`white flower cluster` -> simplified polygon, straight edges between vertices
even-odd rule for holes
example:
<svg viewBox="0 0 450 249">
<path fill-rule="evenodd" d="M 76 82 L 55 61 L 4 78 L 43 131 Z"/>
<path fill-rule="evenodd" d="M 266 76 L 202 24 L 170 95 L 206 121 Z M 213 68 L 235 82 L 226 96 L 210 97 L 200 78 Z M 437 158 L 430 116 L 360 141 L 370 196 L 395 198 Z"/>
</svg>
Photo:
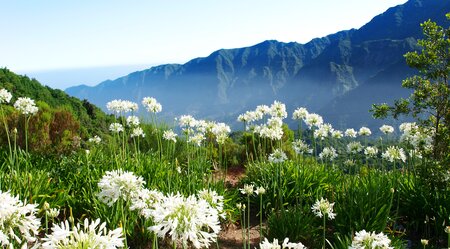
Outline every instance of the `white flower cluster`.
<svg viewBox="0 0 450 249">
<path fill-rule="evenodd" d="M 144 138 L 145 136 L 145 134 L 142 128 L 140 127 L 137 127 L 133 128 L 133 129 L 130 136 L 131 136 L 131 138 L 137 137 L 141 137 Z"/>
<path fill-rule="evenodd" d="M 306 144 L 303 140 L 297 139 L 292 144 L 294 150 L 296 154 L 311 154 L 312 152 L 312 150 L 307 143 Z"/>
<path fill-rule="evenodd" d="M 363 147 L 361 143 L 356 141 L 353 141 L 347 144 L 347 152 L 351 154 L 356 154 L 360 153 L 363 149 Z"/>
<path fill-rule="evenodd" d="M 272 140 L 280 140 L 283 135 L 283 131 L 282 126 L 283 122 L 282 120 L 287 117 L 286 106 L 282 102 L 275 101 L 270 107 L 266 105 L 260 105 L 253 111 L 248 111 L 245 113 L 238 116 L 238 121 L 246 123 L 246 130 L 249 130 L 256 134 L 264 138 L 268 138 Z M 258 120 L 259 121 L 264 119 L 268 119 L 266 123 L 258 124 Z M 271 117 L 266 117 L 268 115 Z"/>
<path fill-rule="evenodd" d="M 355 138 L 356 138 L 356 137 L 358 133 L 352 128 L 348 128 L 350 129 L 346 129 L 346 131 L 344 133 L 346 137 Z"/>
<path fill-rule="evenodd" d="M 379 128 L 382 133 L 386 134 L 390 134 L 394 132 L 394 127 L 393 127 L 389 125 L 383 125 Z"/>
<path fill-rule="evenodd" d="M 40 226 L 40 219 L 36 218 L 37 208 L 37 204 L 24 204 L 18 197 L 14 197 L 8 192 L 0 192 L 0 247 L 4 248 L 8 247 L 13 248 L 14 241 L 25 246 L 29 242 L 34 242 L 38 234 L 38 230 Z"/>
<path fill-rule="evenodd" d="M 187 137 L 188 142 L 201 146 L 202 142 L 206 139 L 206 134 L 209 133 L 214 135 L 218 144 L 224 144 L 228 136 L 231 131 L 230 127 L 224 123 L 219 123 L 202 120 L 197 120 L 190 115 L 182 115 L 178 120 L 183 132 Z M 174 141 L 175 138 L 170 135 L 173 135 L 168 132 L 166 140 L 170 140 Z"/>
<path fill-rule="evenodd" d="M 282 149 L 275 149 L 269 156 L 268 158 L 269 162 L 274 163 L 281 163 L 287 160 L 287 156 L 286 155 L 283 151 Z"/>
<path fill-rule="evenodd" d="M 325 147 L 319 155 L 319 158 L 323 160 L 326 159 L 330 161 L 334 160 L 338 155 L 336 151 L 333 147 Z"/>
<path fill-rule="evenodd" d="M 326 215 L 331 220 L 335 218 L 336 214 L 334 213 L 333 212 L 333 207 L 335 203 L 331 203 L 326 199 L 321 198 L 321 199 L 316 201 L 316 202 L 311 208 L 314 214 L 319 217 L 322 217 Z"/>
<path fill-rule="evenodd" d="M 194 196 L 184 197 L 178 193 L 165 196 L 158 202 L 150 213 L 154 225 L 148 228 L 160 237 L 164 238 L 169 235 L 172 241 L 183 245 L 183 247 L 187 247 L 190 241 L 195 248 L 209 247 L 209 245 L 217 240 L 217 236 L 220 231 L 219 214 L 218 210 L 210 205 L 206 200 Z"/>
<path fill-rule="evenodd" d="M 226 215 L 224 211 L 223 210 L 224 201 L 224 197 L 219 195 L 216 191 L 209 189 L 203 189 L 198 192 L 197 197 L 204 200 L 208 202 L 211 207 L 216 209 L 218 211 L 218 215 L 222 218 L 225 219 Z"/>
<path fill-rule="evenodd" d="M 433 146 L 432 144 L 433 140 L 434 130 L 432 129 L 424 130 L 426 129 L 421 129 L 415 124 L 417 123 L 403 123 L 399 126 L 399 130 L 404 133 L 400 136 L 400 140 L 406 142 L 411 145 L 415 148 L 422 148 L 426 151 L 431 151 Z"/>
<path fill-rule="evenodd" d="M 295 243 L 289 242 L 289 238 L 285 238 L 281 246 L 279 244 L 278 239 L 274 239 L 272 243 L 267 240 L 269 239 L 265 238 L 264 241 L 259 244 L 260 248 L 261 249 L 306 249 L 306 247 L 301 243 Z"/>
<path fill-rule="evenodd" d="M 93 137 L 88 139 L 88 141 L 89 143 L 100 144 L 102 140 L 98 135 L 96 135 Z"/>
<path fill-rule="evenodd" d="M 242 194 L 249 195 L 249 196 L 253 194 L 254 192 L 254 185 L 252 184 L 244 184 L 244 187 L 239 189 Z"/>
<path fill-rule="evenodd" d="M 120 100 L 113 100 L 109 102 L 108 102 L 106 106 L 109 111 L 114 113 L 117 114 L 122 114 L 130 112 L 134 112 L 138 110 L 138 104 L 134 102 L 126 100 L 122 100 L 118 99 Z"/>
<path fill-rule="evenodd" d="M 364 153 L 367 157 L 371 158 L 376 157 L 378 153 L 378 149 L 377 148 L 372 146 L 369 146 L 365 148 Z"/>
<path fill-rule="evenodd" d="M 356 232 L 355 236 L 352 241 L 351 249 L 391 249 L 395 248 L 390 246 L 390 242 L 391 242 L 389 238 L 381 232 L 377 234 L 378 233 L 372 232 L 366 232 L 365 230 L 361 230 L 363 231 Z"/>
<path fill-rule="evenodd" d="M 109 206 L 112 206 L 117 200 L 121 199 L 125 201 L 130 201 L 139 194 L 143 187 L 145 183 L 142 177 L 135 176 L 132 172 L 125 171 L 118 169 L 120 170 L 107 171 L 98 184 L 100 191 L 98 194 L 98 198 Z"/>
<path fill-rule="evenodd" d="M 403 149 L 396 146 L 389 146 L 383 154 L 382 152 L 382 158 L 389 161 L 389 162 L 393 162 L 399 160 L 403 161 L 404 163 L 406 160 L 406 156 Z"/>
<path fill-rule="evenodd" d="M 35 104 L 34 100 L 31 99 L 27 97 L 19 97 L 14 104 L 14 108 L 18 110 L 20 112 L 25 115 L 29 115 L 29 114 L 33 115 L 37 113 L 38 112 L 38 108 Z"/>
<path fill-rule="evenodd" d="M 12 94 L 10 92 L 5 89 L 0 89 L 0 104 L 7 103 L 9 103 L 12 97 Z"/>
<path fill-rule="evenodd" d="M 161 112 L 162 110 L 162 106 L 155 98 L 151 97 L 144 97 L 142 101 L 142 105 L 145 107 L 148 112 L 157 113 Z"/>
<path fill-rule="evenodd" d="M 333 134 L 334 130 L 331 124 L 321 124 L 314 132 L 314 138 L 323 140 L 329 136 L 329 135 Z"/>
<path fill-rule="evenodd" d="M 119 123 L 112 123 L 111 125 L 110 123 L 109 130 L 114 133 L 119 133 L 124 131 L 124 130 L 123 126 Z"/>
<path fill-rule="evenodd" d="M 369 128 L 365 127 L 361 127 L 358 133 L 360 136 L 370 136 L 371 134 L 371 130 Z"/>
<path fill-rule="evenodd" d="M 224 123 L 215 123 L 211 130 L 211 132 L 215 135 L 216 139 L 216 142 L 219 144 L 224 144 L 227 138 L 228 138 L 228 134 L 231 132 L 231 128 L 227 125 Z"/>
<path fill-rule="evenodd" d="M 137 210 L 141 216 L 151 220 L 153 225 L 147 229 L 154 232 L 160 237 L 164 238 L 169 235 L 173 242 L 181 244 L 185 247 L 190 243 L 196 248 L 208 247 L 212 243 L 216 241 L 220 228 L 219 217 L 225 218 L 225 214 L 223 211 L 223 196 L 219 196 L 214 190 L 202 190 L 196 195 L 185 197 L 178 193 L 176 194 L 165 195 L 158 191 L 145 189 L 143 186 L 145 183 L 141 177 L 136 177 L 132 172 L 124 172 L 119 170 L 108 172 L 105 174 L 98 184 L 101 191 L 98 195 L 99 199 L 110 206 L 120 199 L 130 202 L 130 210 Z M 59 238 L 67 237 L 72 234 L 79 234 L 79 226 L 76 232 L 69 232 L 67 223 L 54 229 L 54 236 L 47 239 L 48 243 L 54 243 L 51 245 L 58 245 Z M 114 247 L 95 247 L 94 244 L 85 244 L 92 248 L 116 248 Z M 111 236 L 112 237 L 105 240 L 119 241 L 117 236 Z M 97 238 L 94 233 L 90 233 L 95 240 Z M 91 225 L 94 229 L 98 224 L 96 221 L 96 225 Z M 103 224 L 99 230 L 103 231 Z M 64 240 L 68 242 L 71 237 Z M 89 231 L 96 230 L 90 228 Z"/>
<path fill-rule="evenodd" d="M 175 144 L 177 140 L 176 141 L 177 134 L 172 130 L 165 130 L 163 133 L 163 138 L 168 141 L 173 141 Z"/>
<path fill-rule="evenodd" d="M 121 248 L 124 246 L 122 229 L 120 228 L 110 231 L 106 227 L 106 223 L 100 224 L 100 218 L 90 223 L 88 219 L 85 219 L 83 227 L 82 229 L 79 222 L 76 226 L 70 226 L 67 220 L 59 225 L 54 223 L 51 234 L 47 234 L 45 238 L 42 239 L 44 243 L 42 245 L 42 249 L 76 248 L 97 248 L 110 249 Z"/>
<path fill-rule="evenodd" d="M 342 131 L 336 130 L 331 126 L 333 125 L 324 122 L 323 118 L 319 115 L 315 113 L 309 113 L 306 108 L 300 107 L 295 110 L 293 114 L 293 120 L 303 120 L 310 130 L 311 129 L 315 128 L 313 134 L 315 139 L 323 140 L 331 135 L 332 138 L 339 139 L 343 137 Z"/>
<path fill-rule="evenodd" d="M 309 113 L 306 108 L 302 107 L 297 108 L 293 113 L 293 117 L 291 117 L 295 120 L 302 120 L 306 118 L 306 117 Z"/>
<path fill-rule="evenodd" d="M 133 115 L 127 117 L 126 122 L 128 127 L 135 127 L 140 125 L 140 121 L 138 117 Z"/>
<path fill-rule="evenodd" d="M 304 121 L 310 129 L 314 127 L 320 127 L 323 123 L 323 118 L 319 115 L 315 113 L 309 113 L 305 116 Z"/>
</svg>

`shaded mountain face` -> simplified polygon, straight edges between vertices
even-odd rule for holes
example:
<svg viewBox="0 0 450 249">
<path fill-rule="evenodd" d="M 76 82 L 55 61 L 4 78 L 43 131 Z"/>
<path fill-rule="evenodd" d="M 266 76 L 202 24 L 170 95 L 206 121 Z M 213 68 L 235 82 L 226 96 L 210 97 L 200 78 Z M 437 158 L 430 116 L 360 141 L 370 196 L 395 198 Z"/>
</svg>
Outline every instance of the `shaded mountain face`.
<svg viewBox="0 0 450 249">
<path fill-rule="evenodd" d="M 105 107 L 106 103 L 113 99 L 126 99 L 139 102 L 146 96 L 155 97 L 163 106 L 162 117 L 168 119 L 184 114 L 190 114 L 196 117 L 224 121 L 233 123 L 239 114 L 254 108 L 260 104 L 269 104 L 276 100 L 286 103 L 289 113 L 297 107 L 303 106 L 324 116 L 325 121 L 331 123 L 338 128 L 380 125 L 380 121 L 374 120 L 368 111 L 373 103 L 390 102 L 399 97 L 406 97 L 411 93 L 401 87 L 401 80 L 415 73 L 407 67 L 403 55 L 407 52 L 419 49 L 416 44 L 421 35 L 420 23 L 430 19 L 442 25 L 445 23 L 445 13 L 450 12 L 450 1 L 434 0 L 411 0 L 406 3 L 389 9 L 359 29 L 343 31 L 321 38 L 314 39 L 305 44 L 268 41 L 250 47 L 234 49 L 224 49 L 216 51 L 207 57 L 194 59 L 182 65 L 176 64 L 163 65 L 130 74 L 112 81 L 108 80 L 94 87 L 78 86 L 65 89 L 69 94 L 82 99 L 87 99 L 101 107 Z"/>
</svg>

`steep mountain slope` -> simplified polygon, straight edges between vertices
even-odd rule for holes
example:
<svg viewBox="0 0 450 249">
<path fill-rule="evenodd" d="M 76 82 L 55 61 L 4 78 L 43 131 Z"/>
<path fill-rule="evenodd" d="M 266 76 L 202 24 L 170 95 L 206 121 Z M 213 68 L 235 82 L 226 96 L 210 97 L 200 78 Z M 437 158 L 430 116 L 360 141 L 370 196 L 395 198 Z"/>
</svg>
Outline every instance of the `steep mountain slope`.
<svg viewBox="0 0 450 249">
<path fill-rule="evenodd" d="M 112 81 L 105 81 L 94 87 L 80 86 L 68 88 L 66 92 L 81 99 L 85 98 L 102 107 L 111 99 L 120 98 L 138 101 L 146 96 L 156 97 L 163 105 L 163 116 L 168 118 L 187 113 L 206 118 L 234 121 L 238 114 L 254 107 L 258 104 L 267 104 L 276 99 L 286 103 L 290 112 L 298 106 L 305 106 L 324 115 L 325 119 L 335 125 L 347 126 L 376 125 L 368 113 L 371 104 L 377 102 L 389 102 L 398 97 L 408 95 L 408 91 L 401 89 L 401 80 L 414 72 L 406 66 L 403 56 L 406 52 L 417 49 L 416 40 L 421 37 L 420 22 L 431 19 L 441 24 L 445 22 L 445 13 L 450 12 L 450 1 L 434 0 L 411 0 L 404 4 L 391 8 L 357 30 L 342 31 L 322 38 L 315 39 L 305 44 L 268 41 L 245 48 L 218 50 L 207 57 L 194 59 L 182 65 L 174 64 L 157 66 L 140 72 L 135 72 Z"/>
</svg>

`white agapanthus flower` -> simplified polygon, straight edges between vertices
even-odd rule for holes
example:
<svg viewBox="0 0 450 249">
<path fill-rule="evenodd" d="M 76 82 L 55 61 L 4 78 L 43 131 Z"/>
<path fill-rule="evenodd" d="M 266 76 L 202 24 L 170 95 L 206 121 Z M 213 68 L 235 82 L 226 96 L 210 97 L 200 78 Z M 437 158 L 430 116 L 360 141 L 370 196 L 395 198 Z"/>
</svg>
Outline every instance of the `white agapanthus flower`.
<svg viewBox="0 0 450 249">
<path fill-rule="evenodd" d="M 391 162 L 398 161 L 396 160 L 400 160 L 403 162 L 407 161 L 406 160 L 406 156 L 404 151 L 403 148 L 400 148 L 396 146 L 389 146 L 383 154 L 382 152 L 382 158 Z"/>
<path fill-rule="evenodd" d="M 196 122 L 195 118 L 194 118 L 190 115 L 183 115 L 177 120 L 179 121 L 179 125 L 181 128 L 185 128 L 190 127 L 190 128 L 195 127 Z"/>
<path fill-rule="evenodd" d="M 285 238 L 282 244 L 282 248 L 285 249 L 306 249 L 306 248 L 301 242 L 295 243 L 289 242 L 289 238 Z"/>
<path fill-rule="evenodd" d="M 208 247 L 217 240 L 217 236 L 220 231 L 220 227 L 218 210 L 214 208 L 204 199 L 198 199 L 194 196 L 184 197 L 179 194 L 165 196 L 161 201 L 156 204 L 151 216 L 154 225 L 148 228 L 162 238 L 169 237 L 174 243 L 181 244 L 184 248 L 191 244 L 196 248 Z"/>
<path fill-rule="evenodd" d="M 102 140 L 98 135 L 96 135 L 93 137 L 88 139 L 88 142 L 91 143 L 96 144 L 100 144 Z"/>
<path fill-rule="evenodd" d="M 275 149 L 269 156 L 268 158 L 269 162 L 274 163 L 281 163 L 287 160 L 287 156 L 283 151 L 282 149 Z"/>
<path fill-rule="evenodd" d="M 128 127 L 135 127 L 140 125 L 140 122 L 139 117 L 132 115 L 130 116 L 128 116 L 126 120 L 126 123 Z"/>
<path fill-rule="evenodd" d="M 125 201 L 129 201 L 133 199 L 137 195 L 138 195 L 143 188 L 145 182 L 142 177 L 135 176 L 132 172 L 124 171 L 120 169 L 119 170 L 107 171 L 98 184 L 100 191 L 97 196 L 101 201 L 109 206 L 111 206 L 120 199 Z"/>
<path fill-rule="evenodd" d="M 198 146 L 201 146 L 202 142 L 206 139 L 205 135 L 202 133 L 198 133 L 194 134 L 188 138 L 188 142 L 191 143 L 192 143 Z"/>
<path fill-rule="evenodd" d="M 347 144 L 347 152 L 352 154 L 356 154 L 360 153 L 363 149 L 363 147 L 361 143 L 356 141 L 353 141 Z"/>
<path fill-rule="evenodd" d="M 151 97 L 144 97 L 142 101 L 142 105 L 145 107 L 148 112 L 157 113 L 161 112 L 162 110 L 162 106 L 155 98 Z"/>
<path fill-rule="evenodd" d="M 317 130 L 314 131 L 314 138 L 318 139 L 323 140 L 330 135 L 333 130 L 334 130 L 331 125 L 332 124 L 323 124 L 319 126 Z"/>
<path fill-rule="evenodd" d="M 385 134 L 390 134 L 394 132 L 394 127 L 393 127 L 389 125 L 383 125 L 378 129 L 381 129 L 379 130 Z"/>
<path fill-rule="evenodd" d="M 338 155 L 336 151 L 333 147 L 325 147 L 319 155 L 319 158 L 323 160 L 327 160 L 331 161 L 335 159 Z"/>
<path fill-rule="evenodd" d="M 242 194 L 247 195 L 252 195 L 254 191 L 254 185 L 252 184 L 244 184 L 244 187 L 239 189 Z"/>
<path fill-rule="evenodd" d="M 311 113 L 307 114 L 304 120 L 305 124 L 306 123 L 310 129 L 313 127 L 320 127 L 323 123 L 323 118 L 319 115 L 314 113 Z"/>
<path fill-rule="evenodd" d="M 321 198 L 321 199 L 316 201 L 315 203 L 311 208 L 314 214 L 319 217 L 328 216 L 329 219 L 331 220 L 335 218 L 336 214 L 334 213 L 333 212 L 333 208 L 335 203 L 331 203 L 326 199 Z"/>
<path fill-rule="evenodd" d="M 287 117 L 286 107 L 285 104 L 282 103 L 278 101 L 274 101 L 272 105 L 270 107 L 270 115 L 273 117 L 275 117 L 283 119 Z"/>
<path fill-rule="evenodd" d="M 312 149 L 310 148 L 308 144 L 306 144 L 303 140 L 297 139 L 292 144 L 294 150 L 296 154 L 310 154 L 312 153 Z"/>
<path fill-rule="evenodd" d="M 9 103 L 12 97 L 12 94 L 10 92 L 5 89 L 0 89 L 0 104 L 7 103 Z"/>
<path fill-rule="evenodd" d="M 260 248 L 261 249 L 306 249 L 306 247 L 301 243 L 295 243 L 289 242 L 289 238 L 285 238 L 281 246 L 279 244 L 278 239 L 274 239 L 272 243 L 266 238 L 265 237 L 264 241 L 259 244 Z"/>
<path fill-rule="evenodd" d="M 258 105 L 255 110 L 256 113 L 260 113 L 257 115 L 259 116 L 263 115 L 261 116 L 267 115 L 271 113 L 271 108 L 269 106 L 265 105 Z"/>
<path fill-rule="evenodd" d="M 177 134 L 172 130 L 165 130 L 163 133 L 163 139 L 167 140 L 168 141 L 173 141 L 175 144 L 177 140 L 176 141 Z"/>
<path fill-rule="evenodd" d="M 284 133 L 282 127 L 280 126 L 273 126 L 263 125 L 261 126 L 254 126 L 254 132 L 259 134 L 262 138 L 267 138 L 273 140 L 278 140 L 282 139 Z"/>
<path fill-rule="evenodd" d="M 350 129 L 346 129 L 346 131 L 344 133 L 346 137 L 356 138 L 356 137 L 358 133 L 352 128 L 348 128 Z"/>
<path fill-rule="evenodd" d="M 217 210 L 219 215 L 222 219 L 226 219 L 226 214 L 223 210 L 224 202 L 224 197 L 220 195 L 215 191 L 210 189 L 203 189 L 198 192 L 197 197 L 204 200 L 208 202 L 211 207 L 216 209 Z"/>
<path fill-rule="evenodd" d="M 226 140 L 228 137 L 228 135 L 231 131 L 230 127 L 224 123 L 216 123 L 218 124 L 214 124 L 211 130 L 211 131 L 216 137 L 216 142 L 219 144 L 224 144 Z"/>
<path fill-rule="evenodd" d="M 114 133 L 119 133 L 124 131 L 124 130 L 123 126 L 119 123 L 112 123 L 111 125 L 110 123 L 109 130 Z"/>
<path fill-rule="evenodd" d="M 340 139 L 344 136 L 343 135 L 342 131 L 338 130 L 334 130 L 331 132 L 331 136 L 336 139 Z"/>
<path fill-rule="evenodd" d="M 372 146 L 369 146 L 364 149 L 364 153 L 368 158 L 372 158 L 377 156 L 378 152 L 378 149 L 377 148 Z"/>
<path fill-rule="evenodd" d="M 194 127 L 196 128 L 197 132 L 201 133 L 205 133 L 207 132 L 209 127 L 210 127 L 210 123 L 205 120 L 196 120 L 195 124 L 194 122 Z"/>
<path fill-rule="evenodd" d="M 130 135 L 132 139 L 133 138 L 136 137 L 140 137 L 144 138 L 145 136 L 145 134 L 142 128 L 140 127 L 137 127 L 133 128 L 133 129 Z"/>
<path fill-rule="evenodd" d="M 152 212 L 154 209 L 156 204 L 161 201 L 164 197 L 164 194 L 156 190 L 149 190 L 145 188 L 143 188 L 138 191 L 137 195 L 133 195 L 131 202 L 130 210 L 137 210 L 141 216 L 145 217 L 147 219 L 151 218 Z"/>
<path fill-rule="evenodd" d="M 86 217 L 82 228 L 79 222 L 76 226 L 70 226 L 68 221 L 62 222 L 60 225 L 56 224 L 53 225 L 51 234 L 47 234 L 43 239 L 42 249 L 83 248 L 93 248 L 112 249 L 125 247 L 123 242 L 124 238 L 121 227 L 114 230 L 108 230 L 105 223 L 100 224 L 100 218 L 90 223 Z"/>
<path fill-rule="evenodd" d="M 8 247 L 13 248 L 13 244 L 18 244 L 24 246 L 28 243 L 34 242 L 39 233 L 40 221 L 36 216 L 38 210 L 36 204 L 24 204 L 18 197 L 14 197 L 8 192 L 4 192 L 0 191 L 0 247 L 4 248 Z"/>
<path fill-rule="evenodd" d="M 238 120 L 239 122 L 250 123 L 255 122 L 263 118 L 262 112 L 250 111 L 246 111 L 245 113 L 238 116 Z"/>
<path fill-rule="evenodd" d="M 25 115 L 33 115 L 37 113 L 38 112 L 38 108 L 33 100 L 27 97 L 19 97 L 14 104 L 14 108 L 18 110 L 20 112 Z"/>
<path fill-rule="evenodd" d="M 369 128 L 365 127 L 361 127 L 358 133 L 358 135 L 363 136 L 370 136 L 371 134 L 371 130 Z"/>
<path fill-rule="evenodd" d="M 266 189 L 264 187 L 260 186 L 261 187 L 257 187 L 255 191 L 254 191 L 256 195 L 262 195 L 266 193 Z"/>
<path fill-rule="evenodd" d="M 297 108 L 293 113 L 293 117 L 291 117 L 295 120 L 302 120 L 306 118 L 306 117 L 309 113 L 306 108 L 302 107 Z"/>
<path fill-rule="evenodd" d="M 106 108 L 107 106 L 108 111 L 112 112 L 116 114 L 122 114 L 130 112 L 134 112 L 138 110 L 138 104 L 134 102 L 131 101 L 118 99 L 119 100 L 113 100 L 107 103 Z"/>
<path fill-rule="evenodd" d="M 367 232 L 364 230 L 357 232 L 356 233 L 352 241 L 351 249 L 391 249 L 395 248 L 390 246 L 390 242 L 391 242 L 389 238 L 381 232 L 377 234 L 378 233 L 372 232 Z"/>
</svg>

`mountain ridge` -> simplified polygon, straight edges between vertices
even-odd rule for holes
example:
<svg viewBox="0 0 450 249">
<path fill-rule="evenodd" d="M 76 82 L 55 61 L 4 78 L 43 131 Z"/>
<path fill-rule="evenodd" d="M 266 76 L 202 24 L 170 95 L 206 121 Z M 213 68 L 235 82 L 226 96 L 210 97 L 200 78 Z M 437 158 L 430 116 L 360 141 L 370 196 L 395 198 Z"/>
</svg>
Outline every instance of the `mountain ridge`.
<svg viewBox="0 0 450 249">
<path fill-rule="evenodd" d="M 375 125 L 381 121 L 365 121 L 352 119 L 351 112 L 371 120 L 368 111 L 372 100 L 388 102 L 395 98 L 408 96 L 409 92 L 401 87 L 401 80 L 414 72 L 406 66 L 403 56 L 406 52 L 418 49 L 415 41 L 421 38 L 420 22 L 431 19 L 441 24 L 445 22 L 445 13 L 450 11 L 450 1 L 430 0 L 410 0 L 404 4 L 390 8 L 360 28 L 341 31 L 321 38 L 315 38 L 304 44 L 293 42 L 286 43 L 273 40 L 267 40 L 249 47 L 217 50 L 206 57 L 195 58 L 183 64 L 166 64 L 135 72 L 114 80 L 104 81 L 93 87 L 85 87 L 79 86 L 66 89 L 67 93 L 80 98 L 84 98 L 102 107 L 109 101 L 115 98 L 122 98 L 138 101 L 146 96 L 153 96 L 163 104 L 164 110 L 163 118 L 169 118 L 188 113 L 204 118 L 233 122 L 237 115 L 260 104 L 267 104 L 275 100 L 286 102 L 289 112 L 298 106 L 305 106 L 312 111 L 321 112 L 327 121 L 354 126 L 366 124 Z M 354 90 L 358 93 L 356 97 L 364 100 L 364 104 L 348 107 L 348 103 L 355 102 L 349 97 Z M 383 91 L 387 91 L 389 96 L 383 96 Z M 344 112 L 339 116 L 334 113 Z M 396 68 L 396 72 L 389 69 Z"/>
</svg>

